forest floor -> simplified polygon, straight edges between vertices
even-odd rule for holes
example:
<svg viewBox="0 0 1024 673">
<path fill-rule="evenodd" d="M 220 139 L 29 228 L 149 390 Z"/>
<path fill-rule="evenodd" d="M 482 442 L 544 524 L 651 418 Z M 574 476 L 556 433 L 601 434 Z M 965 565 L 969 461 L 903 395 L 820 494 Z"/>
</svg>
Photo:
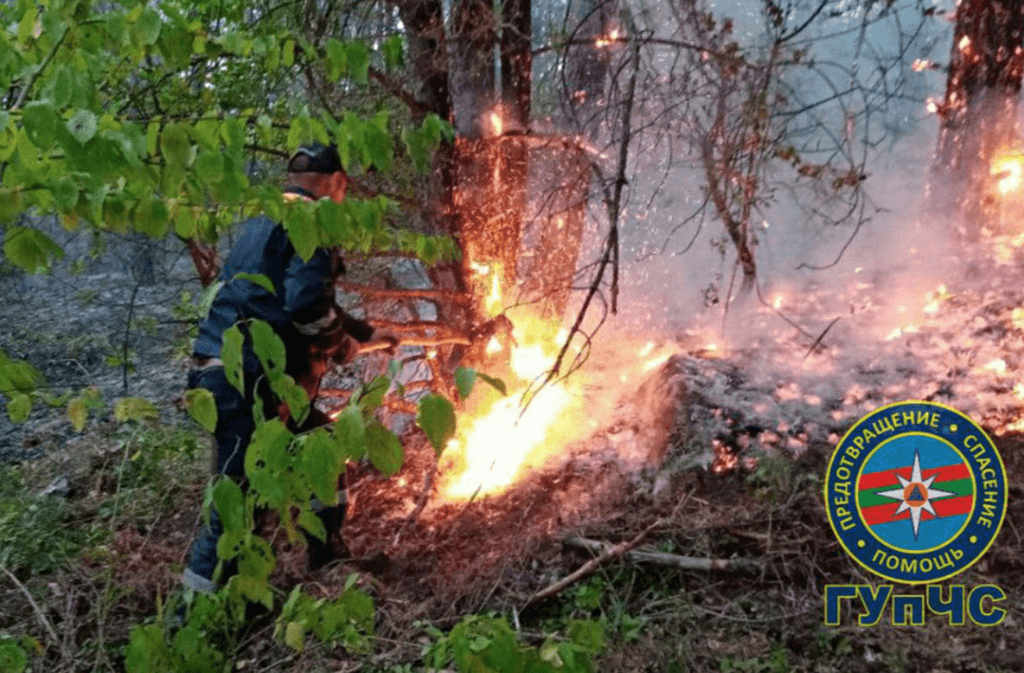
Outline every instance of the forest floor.
<svg viewBox="0 0 1024 673">
<path fill-rule="evenodd" d="M 388 480 L 359 465 L 349 467 L 351 506 L 345 538 L 361 564 L 336 563 L 313 573 L 305 569 L 302 549 L 275 538 L 278 559 L 273 581 L 282 598 L 298 583 L 324 598 L 340 594 L 353 571 L 363 570 L 357 584 L 376 599 L 376 638 L 372 655 L 310 643 L 299 653 L 274 639 L 273 615 L 251 622 L 234 655 L 236 671 L 420 671 L 432 642 L 468 614 L 500 614 L 530 646 L 561 635 L 570 619 L 594 619 L 603 625 L 607 643 L 594 665 L 599 671 L 981 673 L 1020 671 L 1024 666 L 1024 499 L 1024 238 L 996 237 L 979 246 L 975 257 L 908 270 L 902 278 L 853 270 L 841 287 L 796 286 L 730 309 L 730 320 L 744 325 L 745 339 L 721 339 L 720 325 L 680 328 L 670 339 L 677 353 L 643 381 L 622 390 L 616 413 L 577 436 L 560 458 L 530 473 L 506 494 L 415 510 L 435 454 L 415 431 L 405 435 L 406 464 L 398 475 Z M 118 425 L 100 410 L 83 433 L 75 433 L 61 410 L 38 407 L 27 425 L 4 429 L 5 472 L 0 487 L 0 542 L 14 577 L 0 577 L 0 634 L 33 643 L 32 670 L 120 670 L 130 627 L 152 618 L 176 584 L 198 517 L 207 475 L 208 440 L 172 405 L 181 365 L 173 359 L 175 318 L 167 307 L 164 349 L 153 356 L 154 383 L 139 383 L 131 393 L 157 400 L 162 419 L 138 426 Z M 939 401 L 967 413 L 993 437 L 1008 471 L 1009 505 L 1001 532 L 986 557 L 955 579 L 961 585 L 996 584 L 1006 592 L 1008 616 L 998 627 L 950 626 L 937 614 L 922 626 L 857 626 L 852 609 L 837 628 L 822 624 L 825 584 L 878 584 L 844 553 L 827 522 L 821 491 L 826 465 L 839 438 L 859 417 L 882 405 L 907 399 Z M 30 357 L 51 381 L 78 361 L 89 374 L 103 364 L 68 355 L 65 341 L 48 339 L 44 309 L 35 328 L 10 308 L 8 332 L 0 333 L 10 354 Z M 610 557 L 548 599 L 532 597 L 587 564 L 596 554 L 580 547 L 585 540 L 663 555 Z M 89 381 L 56 381 L 69 388 L 101 381 L 105 400 L 117 396 L 122 377 L 115 368 Z M 681 557 L 721 561 L 718 571 L 683 569 L 663 562 Z M 62 496 L 34 499 L 20 510 L 14 497 L 49 487 Z M 898 586 L 895 593 L 921 593 L 921 588 Z M 82 325 L 115 319 L 96 314 Z M 939 278 L 939 267 L 959 270 Z"/>
</svg>

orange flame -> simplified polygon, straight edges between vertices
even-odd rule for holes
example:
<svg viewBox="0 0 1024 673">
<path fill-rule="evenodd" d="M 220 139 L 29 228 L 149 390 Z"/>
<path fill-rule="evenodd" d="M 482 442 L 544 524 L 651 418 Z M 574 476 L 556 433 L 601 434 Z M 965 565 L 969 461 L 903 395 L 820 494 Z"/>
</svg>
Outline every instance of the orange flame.
<svg viewBox="0 0 1024 673">
<path fill-rule="evenodd" d="M 993 163 L 990 172 L 997 180 L 996 187 L 1000 194 L 1004 196 L 1020 188 L 1024 174 L 1024 157 L 1013 155 L 998 157 Z"/>
</svg>

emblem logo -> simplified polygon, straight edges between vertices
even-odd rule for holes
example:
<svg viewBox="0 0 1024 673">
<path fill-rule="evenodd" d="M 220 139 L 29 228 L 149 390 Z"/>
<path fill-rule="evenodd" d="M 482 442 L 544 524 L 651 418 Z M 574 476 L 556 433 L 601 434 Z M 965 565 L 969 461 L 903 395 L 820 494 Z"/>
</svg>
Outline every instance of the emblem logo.
<svg viewBox="0 0 1024 673">
<path fill-rule="evenodd" d="M 825 497 L 830 524 L 844 549 L 863 567 L 887 580 L 912 584 L 941 581 L 960 573 L 979 560 L 995 540 L 1006 513 L 1006 473 L 996 447 L 983 429 L 959 411 L 932 402 L 906 401 L 879 408 L 858 421 L 837 445 L 826 472 Z"/>
</svg>

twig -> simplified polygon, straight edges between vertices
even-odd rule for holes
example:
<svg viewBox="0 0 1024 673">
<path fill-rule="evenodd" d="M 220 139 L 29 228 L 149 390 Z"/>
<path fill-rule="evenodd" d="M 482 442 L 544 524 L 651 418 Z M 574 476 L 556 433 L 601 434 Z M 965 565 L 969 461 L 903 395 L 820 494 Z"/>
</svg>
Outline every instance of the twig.
<svg viewBox="0 0 1024 673">
<path fill-rule="evenodd" d="M 833 326 L 840 320 L 842 316 L 835 317 L 819 336 L 808 350 L 803 359 L 806 360 L 815 350 Z"/>
<path fill-rule="evenodd" d="M 589 561 L 572 573 L 561 580 L 536 593 L 524 603 L 524 608 L 539 601 L 557 594 L 569 586 L 592 573 L 602 564 L 627 552 L 638 544 L 656 527 L 663 522 L 659 519 L 643 530 L 631 540 L 608 548 L 602 543 L 596 543 L 601 547 L 602 553 Z"/>
<path fill-rule="evenodd" d="M 58 636 L 54 628 L 50 622 L 25 586 L 20 582 L 14 574 L 9 571 L 5 565 L 0 565 L 0 568 L 4 573 L 24 595 L 28 601 L 42 624 L 61 651 L 64 661 L 70 661 L 71 657 L 63 642 Z"/>
<path fill-rule="evenodd" d="M 734 559 L 713 559 L 684 556 L 660 552 L 632 551 L 628 547 L 624 550 L 629 558 L 636 561 L 675 567 L 687 570 L 710 571 L 714 570 L 731 571 L 760 571 L 764 566 L 763 562 L 757 560 L 740 558 Z M 615 551 L 618 547 L 611 547 L 605 542 L 583 538 L 571 538 L 564 541 L 565 545 L 595 551 L 602 551 L 606 554 Z"/>
</svg>

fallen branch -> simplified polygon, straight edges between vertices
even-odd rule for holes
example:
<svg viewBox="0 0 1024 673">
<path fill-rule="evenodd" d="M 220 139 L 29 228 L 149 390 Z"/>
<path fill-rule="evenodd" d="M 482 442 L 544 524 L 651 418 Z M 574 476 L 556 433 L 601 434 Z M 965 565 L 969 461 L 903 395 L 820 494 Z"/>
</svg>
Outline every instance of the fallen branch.
<svg viewBox="0 0 1024 673">
<path fill-rule="evenodd" d="M 630 551 L 626 548 L 628 558 L 636 561 L 680 568 L 686 570 L 711 571 L 761 571 L 764 567 L 763 562 L 751 559 L 738 558 L 734 559 L 712 559 L 684 556 L 660 552 L 640 551 Z M 570 538 L 563 541 L 565 545 L 595 552 L 601 551 L 606 553 L 617 548 L 605 542 L 583 538 Z"/>
<path fill-rule="evenodd" d="M 463 304 L 471 304 L 471 297 L 462 293 L 432 289 L 379 288 L 345 281 L 337 281 L 336 286 L 348 292 L 355 292 L 368 299 L 420 299 L 428 301 L 450 301 Z"/>
<path fill-rule="evenodd" d="M 25 586 L 18 580 L 16 576 L 7 569 L 6 566 L 0 565 L 0 568 L 6 575 L 24 595 L 30 604 L 37 617 L 61 651 L 64 662 L 71 660 L 70 654 L 66 648 L 64 642 L 60 639 L 51 623 Z"/>
<path fill-rule="evenodd" d="M 627 552 L 638 544 L 656 527 L 663 522 L 658 520 L 643 530 L 631 540 L 605 549 L 604 543 L 596 543 L 602 546 L 602 553 L 589 561 L 572 573 L 561 580 L 536 593 L 528 599 L 523 608 L 557 594 L 569 586 L 592 573 L 602 564 Z"/>
</svg>

